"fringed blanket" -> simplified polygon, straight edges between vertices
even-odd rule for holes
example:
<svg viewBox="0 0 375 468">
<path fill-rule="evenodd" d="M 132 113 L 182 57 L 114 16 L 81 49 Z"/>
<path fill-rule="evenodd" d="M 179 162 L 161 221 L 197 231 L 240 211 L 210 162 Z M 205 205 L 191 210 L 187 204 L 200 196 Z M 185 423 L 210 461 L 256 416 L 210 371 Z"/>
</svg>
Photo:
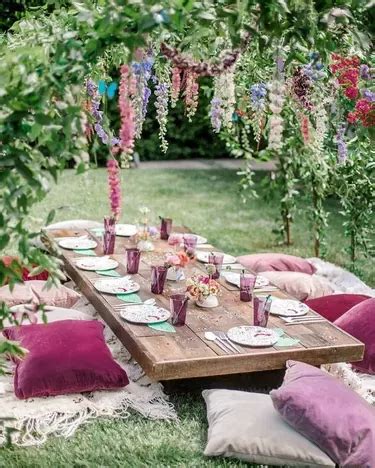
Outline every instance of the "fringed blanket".
<svg viewBox="0 0 375 468">
<path fill-rule="evenodd" d="M 139 412 L 145 417 L 151 419 L 176 420 L 177 416 L 172 404 L 168 401 L 161 384 L 150 380 L 111 331 L 107 326 L 105 332 L 106 341 L 114 357 L 127 373 L 129 378 L 130 384 L 123 389 L 112 391 L 100 391 L 90 393 L 20 400 L 14 396 L 12 370 L 10 366 L 6 375 L 0 377 L 0 417 L 7 419 L 5 426 L 17 429 L 12 435 L 12 442 L 17 445 L 23 446 L 43 444 L 49 436 L 56 436 L 71 437 L 82 424 L 100 417 L 113 418 L 126 418 L 129 414 L 129 409 Z M 94 316 L 95 310 L 82 298 L 76 308 Z M 5 430 L 0 425 L 0 446 L 5 442 Z"/>
</svg>

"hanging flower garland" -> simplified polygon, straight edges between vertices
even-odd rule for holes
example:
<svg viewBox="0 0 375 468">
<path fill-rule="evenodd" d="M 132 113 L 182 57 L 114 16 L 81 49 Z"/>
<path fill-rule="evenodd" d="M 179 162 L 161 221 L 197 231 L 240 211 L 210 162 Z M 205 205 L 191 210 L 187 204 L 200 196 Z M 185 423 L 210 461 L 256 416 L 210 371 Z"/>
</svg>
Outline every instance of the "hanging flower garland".
<svg viewBox="0 0 375 468">
<path fill-rule="evenodd" d="M 103 144 L 111 143 L 111 146 L 117 146 L 120 142 L 119 138 L 113 137 L 110 138 L 108 134 L 103 127 L 103 112 L 100 110 L 101 96 L 98 91 L 98 87 L 90 77 L 86 81 L 86 91 L 89 97 L 89 100 L 86 107 L 94 120 L 94 129 Z M 90 128 L 86 126 L 86 135 L 90 136 L 92 132 Z"/>
<path fill-rule="evenodd" d="M 178 100 L 181 89 L 181 70 L 177 67 L 173 67 L 172 69 L 171 90 L 171 107 L 173 108 L 175 107 Z"/>
<path fill-rule="evenodd" d="M 117 160 L 111 159 L 107 161 L 108 182 L 109 190 L 109 196 L 111 211 L 116 221 L 118 221 L 120 215 L 121 209 L 121 195 L 120 172 L 119 166 Z"/>
<path fill-rule="evenodd" d="M 250 33 L 245 33 L 239 47 L 231 51 L 225 51 L 219 64 L 213 64 L 203 61 L 199 62 L 195 61 L 190 57 L 184 55 L 175 48 L 164 43 L 161 43 L 160 52 L 172 62 L 174 66 L 183 71 L 187 70 L 199 76 L 215 76 L 219 75 L 234 65 L 242 51 L 246 49 L 250 40 Z"/>
<path fill-rule="evenodd" d="M 345 163 L 347 159 L 348 153 L 347 145 L 344 139 L 345 132 L 347 127 L 345 123 L 341 123 L 338 127 L 337 129 L 336 140 L 338 152 L 338 163 L 341 164 Z"/>
<path fill-rule="evenodd" d="M 234 77 L 234 69 L 226 71 L 220 75 L 214 78 L 214 95 L 211 101 L 211 110 L 210 108 L 211 121 L 214 132 L 219 132 L 222 126 L 226 128 L 231 128 L 233 119 L 239 116 L 235 113 L 236 107 L 236 101 Z"/>
<path fill-rule="evenodd" d="M 253 112 L 251 119 L 251 124 L 253 128 L 255 140 L 259 143 L 263 129 L 265 120 L 265 114 L 267 94 L 267 88 L 266 84 L 262 83 L 254 83 L 250 88 L 250 107 Z"/>
<path fill-rule="evenodd" d="M 163 82 L 159 82 L 155 87 L 155 93 L 156 99 L 155 103 L 157 118 L 159 125 L 159 135 L 161 150 L 165 153 L 168 148 L 168 142 L 165 137 L 167 132 L 168 101 L 169 93 L 169 83 Z"/>
<path fill-rule="evenodd" d="M 191 122 L 192 118 L 195 114 L 198 106 L 199 88 L 199 84 L 197 80 L 198 76 L 196 73 L 189 70 L 185 71 L 184 80 L 185 85 L 184 94 L 184 100 L 185 104 L 186 112 L 189 122 Z"/>
<path fill-rule="evenodd" d="M 136 93 L 136 82 L 129 66 L 127 65 L 122 65 L 120 69 L 119 105 L 121 120 L 121 125 L 119 134 L 120 136 L 120 148 L 125 155 L 130 155 L 133 151 L 136 131 L 135 124 L 135 113 L 133 105 L 133 99 Z"/>
<path fill-rule="evenodd" d="M 222 99 L 215 96 L 214 96 L 212 100 L 211 101 L 210 114 L 211 122 L 213 130 L 215 133 L 219 133 L 221 128 L 222 122 L 223 111 L 222 106 Z"/>
<path fill-rule="evenodd" d="M 136 62 L 132 62 L 132 71 L 134 75 L 136 84 L 136 92 L 133 101 L 135 117 L 135 138 L 139 138 L 141 136 L 143 124 L 147 111 L 148 102 L 151 95 L 151 90 L 148 85 L 148 83 L 152 75 L 152 70 L 154 62 L 154 58 L 150 53 L 146 54 L 142 51 L 138 52 L 139 60 Z"/>
<path fill-rule="evenodd" d="M 269 100 L 269 107 L 272 113 L 272 114 L 269 120 L 269 125 L 270 129 L 269 134 L 268 149 L 273 150 L 280 150 L 282 146 L 283 119 L 281 115 L 285 99 L 285 93 L 286 87 L 281 78 L 276 78 L 270 83 Z"/>
</svg>

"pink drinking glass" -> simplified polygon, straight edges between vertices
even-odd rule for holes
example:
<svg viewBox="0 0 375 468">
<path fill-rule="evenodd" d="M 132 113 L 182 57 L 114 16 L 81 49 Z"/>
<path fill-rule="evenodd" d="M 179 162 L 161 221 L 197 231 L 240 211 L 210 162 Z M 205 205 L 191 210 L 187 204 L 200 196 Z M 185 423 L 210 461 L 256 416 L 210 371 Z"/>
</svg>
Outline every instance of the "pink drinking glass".
<svg viewBox="0 0 375 468">
<path fill-rule="evenodd" d="M 172 227 L 172 219 L 170 218 L 160 218 L 161 220 L 160 234 L 160 238 L 163 240 L 168 240 L 171 233 Z"/>
<path fill-rule="evenodd" d="M 194 255 L 197 243 L 197 236 L 196 236 L 192 234 L 185 234 L 183 237 L 184 244 L 184 248 L 185 252 L 189 255 Z"/>
<path fill-rule="evenodd" d="M 254 296 L 253 303 L 253 314 L 254 312 L 253 322 L 254 326 L 267 327 L 268 320 L 269 316 L 271 301 L 271 296 L 259 295 Z"/>
<path fill-rule="evenodd" d="M 174 246 L 175 250 L 177 250 L 180 246 L 182 243 L 183 239 L 183 235 L 179 233 L 173 233 L 169 235 L 168 241 L 168 245 Z"/>
<path fill-rule="evenodd" d="M 222 267 L 224 256 L 224 254 L 216 254 L 212 253 L 208 255 L 208 263 L 215 266 L 215 270 L 213 274 L 212 273 L 211 278 L 215 280 L 219 278 L 220 276 L 220 272 Z"/>
<path fill-rule="evenodd" d="M 240 300 L 244 302 L 249 302 L 252 300 L 252 296 L 256 281 L 256 276 L 252 275 L 241 274 L 240 279 Z"/>
<path fill-rule="evenodd" d="M 168 268 L 163 266 L 151 266 L 151 292 L 154 294 L 162 294 L 163 292 L 167 274 Z"/>
<path fill-rule="evenodd" d="M 176 326 L 181 326 L 185 325 L 188 301 L 188 297 L 185 296 L 185 294 L 174 294 L 170 296 L 170 307 L 172 314 L 172 324 Z"/>
<path fill-rule="evenodd" d="M 138 273 L 140 260 L 141 252 L 138 248 L 128 248 L 127 250 L 126 248 L 127 262 L 127 273 L 130 274 L 134 274 Z"/>
<path fill-rule="evenodd" d="M 115 243 L 116 234 L 115 233 L 115 219 L 112 217 L 104 217 L 104 221 L 103 244 L 103 251 L 104 255 L 110 255 L 114 253 Z"/>
</svg>

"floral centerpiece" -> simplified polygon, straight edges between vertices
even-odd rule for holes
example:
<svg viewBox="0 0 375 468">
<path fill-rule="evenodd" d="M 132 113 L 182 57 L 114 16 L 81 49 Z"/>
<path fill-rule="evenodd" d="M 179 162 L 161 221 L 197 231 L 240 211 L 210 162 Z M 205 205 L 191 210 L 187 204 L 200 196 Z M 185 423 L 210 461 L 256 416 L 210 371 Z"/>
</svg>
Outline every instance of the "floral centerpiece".
<svg viewBox="0 0 375 468">
<path fill-rule="evenodd" d="M 150 212 L 150 208 L 143 206 L 139 208 L 140 215 L 141 213 L 141 218 L 138 225 L 138 231 L 136 236 L 137 246 L 141 251 L 153 251 L 154 249 L 153 241 L 157 239 L 158 235 L 158 229 L 153 226 L 149 226 L 149 221 L 148 216 Z"/>
<path fill-rule="evenodd" d="M 178 281 L 185 279 L 183 268 L 189 263 L 190 259 L 184 251 L 181 251 L 176 253 L 167 253 L 165 257 L 165 265 L 168 267 L 167 280 Z"/>
<path fill-rule="evenodd" d="M 195 300 L 196 304 L 201 307 L 205 307 L 209 308 L 218 306 L 218 299 L 217 297 L 220 291 L 220 287 L 219 283 L 208 276 L 203 274 L 197 274 L 189 278 L 186 283 L 188 296 L 192 299 Z"/>
</svg>

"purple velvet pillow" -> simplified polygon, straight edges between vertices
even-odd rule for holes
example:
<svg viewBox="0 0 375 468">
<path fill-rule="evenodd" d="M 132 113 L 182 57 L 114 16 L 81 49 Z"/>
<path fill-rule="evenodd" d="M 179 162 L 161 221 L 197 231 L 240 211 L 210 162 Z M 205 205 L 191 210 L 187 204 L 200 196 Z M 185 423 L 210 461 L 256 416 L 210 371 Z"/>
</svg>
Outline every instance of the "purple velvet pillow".
<svg viewBox="0 0 375 468">
<path fill-rule="evenodd" d="M 328 320 L 333 322 L 343 315 L 343 314 L 356 305 L 369 298 L 368 296 L 357 294 L 334 294 L 326 296 L 308 300 L 305 303 L 312 309 L 317 312 Z"/>
<path fill-rule="evenodd" d="M 275 408 L 287 423 L 314 443 L 339 465 L 343 467 L 352 467 L 371 468 L 375 467 L 375 409 L 352 390 L 335 378 L 321 370 L 305 363 L 288 361 L 286 374 L 282 386 L 270 393 Z"/>
<path fill-rule="evenodd" d="M 103 334 L 103 325 L 98 321 L 65 320 L 46 324 L 38 324 L 7 328 L 2 333 L 10 340 L 19 341 L 22 347 L 28 349 L 28 353 L 23 360 L 16 359 L 16 368 L 14 380 L 15 395 L 20 399 L 76 393 L 124 387 L 129 383 L 126 373 L 113 359 L 110 351 L 105 342 Z"/>
<path fill-rule="evenodd" d="M 289 271 L 305 273 L 312 275 L 316 270 L 314 266 L 307 260 L 296 256 L 279 253 L 260 253 L 258 254 L 245 255 L 237 258 L 237 261 L 249 269 L 257 273 L 271 271 Z"/>
<path fill-rule="evenodd" d="M 365 344 L 364 360 L 352 363 L 353 367 L 362 372 L 371 374 L 375 374 L 375 298 L 371 298 L 356 305 L 335 321 L 335 325 L 336 325 Z"/>
</svg>

